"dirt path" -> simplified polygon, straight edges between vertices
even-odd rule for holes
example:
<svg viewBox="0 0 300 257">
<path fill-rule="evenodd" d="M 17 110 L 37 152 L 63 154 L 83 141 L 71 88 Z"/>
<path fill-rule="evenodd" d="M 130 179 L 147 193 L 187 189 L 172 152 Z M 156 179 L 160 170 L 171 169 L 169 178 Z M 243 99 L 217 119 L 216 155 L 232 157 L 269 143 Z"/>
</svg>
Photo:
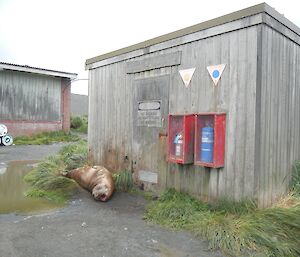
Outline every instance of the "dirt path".
<svg viewBox="0 0 300 257">
<path fill-rule="evenodd" d="M 95 257 L 126 257 L 188 257 L 219 257 L 224 256 L 218 252 L 211 252 L 206 242 L 197 239 L 189 233 L 183 232 L 175 232 L 152 225 L 147 224 L 142 218 L 147 201 L 141 197 L 124 193 L 116 193 L 110 201 L 106 203 L 95 202 L 87 191 L 82 190 L 73 198 L 67 207 L 51 212 L 38 215 L 30 215 L 0 214 L 0 257 Z M 61 148 L 62 144 L 47 146 L 26 146 L 0 147 L 0 163 L 5 164 L 9 161 L 18 160 L 33 160 L 40 159 L 46 155 L 55 153 Z"/>
</svg>

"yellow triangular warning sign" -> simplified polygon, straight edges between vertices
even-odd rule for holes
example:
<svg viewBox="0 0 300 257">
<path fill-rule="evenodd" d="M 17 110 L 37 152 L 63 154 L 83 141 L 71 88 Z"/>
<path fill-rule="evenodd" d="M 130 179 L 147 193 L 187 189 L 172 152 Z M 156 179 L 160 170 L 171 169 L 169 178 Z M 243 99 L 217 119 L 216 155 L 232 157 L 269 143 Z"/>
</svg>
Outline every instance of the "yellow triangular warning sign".
<svg viewBox="0 0 300 257">
<path fill-rule="evenodd" d="M 217 84 L 225 68 L 226 64 L 221 64 L 217 65 L 207 66 L 207 69 L 214 83 L 214 85 L 218 85 Z"/>
<path fill-rule="evenodd" d="M 196 68 L 189 68 L 191 69 L 180 70 L 179 72 L 182 79 L 186 87 L 190 86 L 189 85 L 193 75 Z"/>
</svg>

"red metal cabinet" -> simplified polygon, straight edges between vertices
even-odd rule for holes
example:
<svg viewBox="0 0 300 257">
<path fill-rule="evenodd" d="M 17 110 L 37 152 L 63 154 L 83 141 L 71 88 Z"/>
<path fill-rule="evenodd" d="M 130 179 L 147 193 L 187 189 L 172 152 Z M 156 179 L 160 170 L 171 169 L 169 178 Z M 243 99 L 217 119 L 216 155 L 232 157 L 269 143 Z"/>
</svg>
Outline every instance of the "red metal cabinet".
<svg viewBox="0 0 300 257">
<path fill-rule="evenodd" d="M 181 164 L 188 164 L 194 162 L 194 137 L 195 121 L 194 114 L 179 115 L 177 114 L 169 114 L 168 121 L 168 161 Z"/>
<path fill-rule="evenodd" d="M 224 167 L 225 143 L 226 113 L 200 113 L 195 115 L 195 137 L 194 164 L 196 165 L 217 168 Z M 204 127 L 209 127 L 213 128 L 213 139 L 212 152 L 213 154 L 211 162 L 207 162 L 203 161 L 203 155 L 201 159 L 201 146 L 203 144 L 204 140 L 202 133 Z M 205 150 L 207 149 L 202 149 L 202 151 Z"/>
</svg>

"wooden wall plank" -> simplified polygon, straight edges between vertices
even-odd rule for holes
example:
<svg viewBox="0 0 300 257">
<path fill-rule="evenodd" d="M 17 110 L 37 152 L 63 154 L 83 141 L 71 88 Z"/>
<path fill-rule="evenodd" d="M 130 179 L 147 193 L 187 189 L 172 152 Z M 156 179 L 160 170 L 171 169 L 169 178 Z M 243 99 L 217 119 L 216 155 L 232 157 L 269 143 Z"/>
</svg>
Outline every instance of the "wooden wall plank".
<svg viewBox="0 0 300 257">
<path fill-rule="evenodd" d="M 36 121 L 57 122 L 61 120 L 61 78 L 22 72 L 2 70 L 0 74 L 0 120 Z"/>
<path fill-rule="evenodd" d="M 256 76 L 255 107 L 255 134 L 254 139 L 255 137 L 254 156 L 254 170 L 253 177 L 254 175 L 253 188 L 254 192 L 253 193 L 253 199 L 258 203 L 259 191 L 259 181 L 260 173 L 259 171 L 262 159 L 261 154 L 262 151 L 261 146 L 261 137 L 263 132 L 261 128 L 262 128 L 262 119 L 261 121 L 262 113 L 262 76 L 263 78 L 262 69 L 262 65 L 266 59 L 266 55 L 267 51 L 264 52 L 266 43 L 265 37 L 263 31 L 263 26 L 259 25 L 257 28 L 257 59 Z"/>
<path fill-rule="evenodd" d="M 237 79 L 236 83 L 237 91 L 236 99 L 234 99 L 236 105 L 237 111 L 238 109 L 236 120 L 236 128 L 234 132 L 235 136 L 235 140 L 233 142 L 235 145 L 235 160 L 239 160 L 235 162 L 235 164 L 234 191 L 234 199 L 239 200 L 243 198 L 243 192 L 239 189 L 243 190 L 244 184 L 244 171 L 245 150 L 246 146 L 245 144 L 246 128 L 247 130 L 245 121 L 247 118 L 247 101 L 246 97 L 247 83 L 247 67 L 239 64 L 245 62 L 247 57 L 247 35 L 245 30 L 239 30 L 238 33 L 238 41 L 237 43 L 239 46 L 235 63 L 237 66 Z"/>
<path fill-rule="evenodd" d="M 262 172 L 263 176 L 262 183 L 263 202 L 263 206 L 266 206 L 268 202 L 270 189 L 270 182 L 271 176 L 270 171 L 272 167 L 271 167 L 273 151 L 273 147 L 272 145 L 270 129 L 272 126 L 271 122 L 272 122 L 271 112 L 272 106 L 272 97 L 271 90 L 270 90 L 272 86 L 272 78 L 268 75 L 272 73 L 272 61 L 268 60 L 267 61 L 267 70 L 265 71 L 267 75 L 267 79 L 265 87 L 266 87 L 266 95 L 264 99 L 267 106 L 266 107 L 266 117 L 265 115 L 266 123 L 266 131 L 265 138 L 262 140 L 265 140 L 266 150 L 264 158 L 266 164 L 264 169 L 264 172 Z M 271 46 L 267 48 L 269 52 L 268 53 L 268 58 L 272 55 L 274 51 L 272 47 L 272 31 L 267 30 L 268 38 L 268 43 L 269 45 L 271 41 Z"/>
<path fill-rule="evenodd" d="M 261 95 L 260 102 L 255 103 L 260 105 L 259 111 L 259 127 L 256 127 L 256 133 L 261 135 L 259 139 L 266 138 L 266 124 L 267 106 L 265 100 L 267 96 L 267 73 L 266 71 L 268 63 L 268 56 L 270 53 L 270 49 L 268 49 L 268 37 L 267 30 L 265 26 L 261 26 L 262 47 L 263 51 L 262 50 L 261 64 L 261 68 L 260 66 L 261 71 L 260 76 L 261 74 L 261 84 L 256 86 L 260 86 L 260 91 Z M 266 168 L 266 149 L 267 147 L 265 142 L 263 145 L 262 140 L 258 140 L 258 135 L 256 135 L 256 140 L 257 144 L 255 148 L 256 154 L 259 154 L 259 158 L 255 158 L 255 166 L 257 177 L 256 176 L 257 191 L 256 195 L 258 204 L 262 206 L 264 202 L 264 183 L 263 185 L 264 177 L 264 172 L 260 172 Z"/>
<path fill-rule="evenodd" d="M 256 93 L 257 85 L 256 87 L 257 79 L 257 69 L 252 67 L 251 69 L 248 65 L 245 70 L 245 75 L 244 76 L 246 80 L 245 89 L 245 93 L 244 98 L 245 103 L 244 124 L 245 128 L 244 133 L 244 153 L 243 176 L 243 188 L 240 188 L 240 191 L 243 191 L 243 198 L 248 198 L 252 197 L 255 193 L 255 156 L 256 116 Z M 250 27 L 246 36 L 246 50 L 245 58 L 248 59 L 253 60 L 257 59 L 258 53 L 258 45 L 253 45 L 253 41 L 257 42 L 260 31 L 260 27 L 252 27 L 251 29 Z M 241 86 L 240 90 L 244 90 Z"/>
<path fill-rule="evenodd" d="M 282 35 L 268 27 L 264 25 L 263 30 L 263 46 L 262 77 L 261 116 L 261 141 L 260 145 L 261 153 L 261 161 L 259 167 L 259 207 L 267 206 L 276 201 L 282 194 L 286 192 L 291 171 L 294 161 L 299 159 L 299 145 L 295 146 L 294 142 L 299 142 L 299 126 L 297 110 L 299 106 L 296 96 L 299 96 L 299 86 L 296 86 L 297 74 L 296 70 L 300 68 L 297 62 L 297 51 L 299 51 L 299 46 Z"/>
<path fill-rule="evenodd" d="M 235 192 L 235 181 L 236 173 L 235 164 L 236 160 L 235 141 L 234 139 L 235 137 L 237 115 L 237 103 L 238 87 L 237 83 L 238 69 L 238 65 L 237 61 L 238 55 L 238 48 L 236 47 L 238 44 L 238 32 L 231 33 L 230 41 L 229 58 L 228 63 L 229 63 L 227 72 L 229 72 L 230 81 L 230 85 L 227 85 L 229 93 L 228 106 L 227 120 L 226 129 L 226 157 L 225 168 L 227 171 L 226 196 L 234 200 Z"/>
<path fill-rule="evenodd" d="M 131 74 L 129 73 L 134 73 L 151 70 L 156 69 L 173 66 L 180 65 L 181 61 L 181 52 L 173 52 L 167 54 L 151 56 L 152 57 L 143 58 L 142 60 L 136 61 L 137 60 L 127 62 L 126 65 L 126 73 Z"/>
</svg>

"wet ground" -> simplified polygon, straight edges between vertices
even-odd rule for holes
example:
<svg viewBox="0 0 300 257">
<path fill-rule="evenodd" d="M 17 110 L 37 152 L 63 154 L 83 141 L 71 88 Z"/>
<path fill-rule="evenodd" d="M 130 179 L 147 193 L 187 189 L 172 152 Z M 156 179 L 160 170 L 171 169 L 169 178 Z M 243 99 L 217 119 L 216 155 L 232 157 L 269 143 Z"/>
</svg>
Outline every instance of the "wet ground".
<svg viewBox="0 0 300 257">
<path fill-rule="evenodd" d="M 20 214 L 29 213 L 33 213 L 50 210 L 56 209 L 63 206 L 54 203 L 45 199 L 40 198 L 36 198 L 26 197 L 26 192 L 29 188 L 27 184 L 24 180 L 24 176 L 31 170 L 33 169 L 36 164 L 36 161 L 12 161 L 7 165 L 2 165 L 0 173 L 0 214 L 9 213 L 16 213 Z"/>
<path fill-rule="evenodd" d="M 116 193 L 108 203 L 95 202 L 87 191 L 81 190 L 78 194 L 74 197 L 66 207 L 36 215 L 6 214 L 0 214 L 0 257 L 81 257 L 85 256 L 92 257 L 164 257 L 219 257 L 223 255 L 218 252 L 210 252 L 207 242 L 199 240 L 189 233 L 171 231 L 155 225 L 147 224 L 143 219 L 143 215 L 147 201 L 139 196 L 123 193 Z M 24 146 L 0 147 L 0 176 L 5 175 L 1 167 L 8 165 L 10 161 L 23 160 L 34 160 L 39 159 L 48 154 L 57 152 L 62 145 L 50 146 Z M 6 186 L 10 187 L 8 182 Z"/>
</svg>

